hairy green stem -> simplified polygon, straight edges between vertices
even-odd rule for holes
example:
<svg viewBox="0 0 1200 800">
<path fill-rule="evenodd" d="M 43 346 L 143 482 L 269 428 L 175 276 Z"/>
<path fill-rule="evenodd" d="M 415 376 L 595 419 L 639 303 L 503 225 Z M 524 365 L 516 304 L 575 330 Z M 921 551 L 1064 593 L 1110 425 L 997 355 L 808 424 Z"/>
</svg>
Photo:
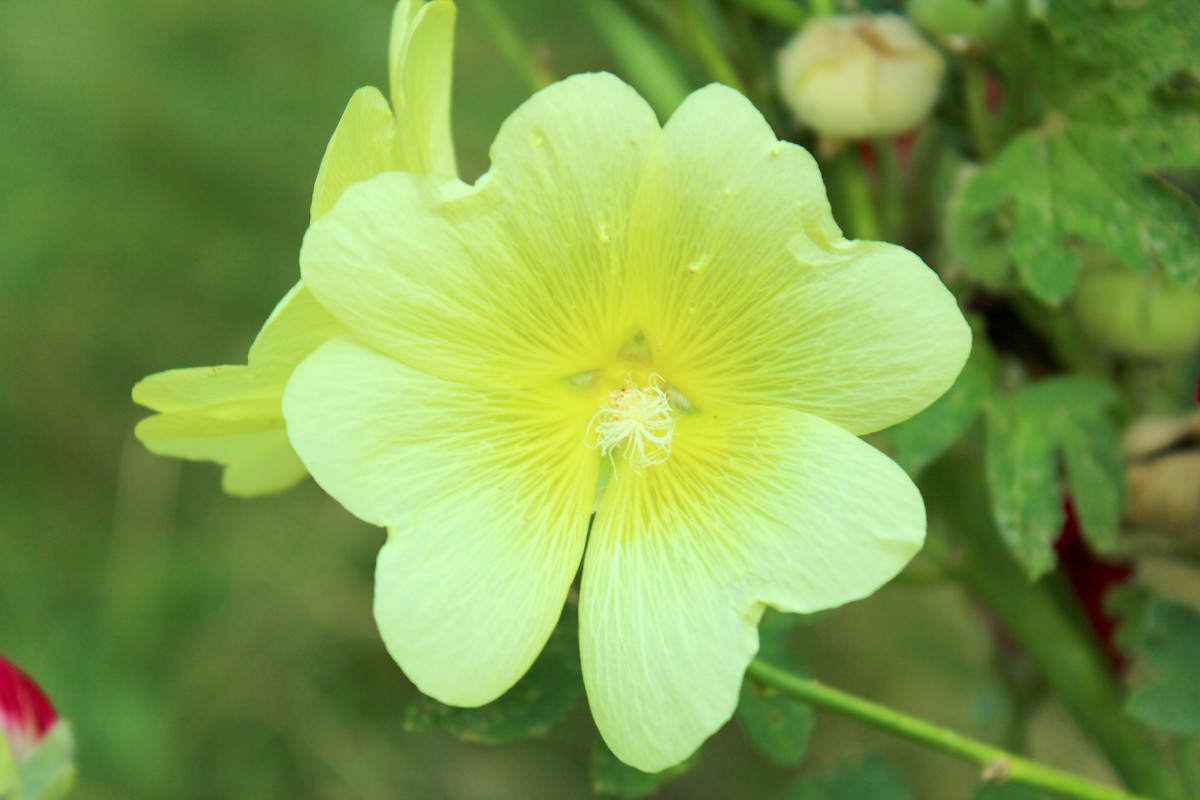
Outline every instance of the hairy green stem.
<svg viewBox="0 0 1200 800">
<path fill-rule="evenodd" d="M 1134 790 L 1161 800 L 1183 800 L 1186 796 L 1176 771 L 1145 728 L 1125 713 L 1123 693 L 1093 635 L 1078 624 L 1079 612 L 1065 607 L 1046 581 L 1031 583 L 1001 541 L 988 512 L 988 496 L 977 461 L 958 456 L 944 460 L 927 471 L 923 484 L 926 497 L 940 500 L 929 508 L 956 534 L 954 541 L 961 548 L 955 568 L 970 590 L 991 607 L 1036 666 L 1046 682 L 1082 728 L 1097 743 L 1124 782 Z"/>
<path fill-rule="evenodd" d="M 788 696 L 856 719 L 978 765 L 987 780 L 1012 781 L 1080 800 L 1141 800 L 1145 799 L 1027 759 L 961 735 L 952 730 L 903 713 L 891 708 L 824 685 L 814 680 L 803 678 L 755 659 L 749 666 L 747 675 L 758 682 Z"/>
</svg>

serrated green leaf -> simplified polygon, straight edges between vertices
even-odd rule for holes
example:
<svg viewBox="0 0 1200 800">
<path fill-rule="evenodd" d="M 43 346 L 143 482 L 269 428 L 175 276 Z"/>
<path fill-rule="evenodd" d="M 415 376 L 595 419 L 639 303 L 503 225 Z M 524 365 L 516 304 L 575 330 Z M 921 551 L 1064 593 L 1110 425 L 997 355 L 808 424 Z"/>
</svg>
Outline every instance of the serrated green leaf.
<svg viewBox="0 0 1200 800">
<path fill-rule="evenodd" d="M 842 762 L 800 779 L 779 796 L 778 800 L 911 800 L 913 796 L 904 783 L 893 771 L 884 760 L 876 756 L 869 756 L 863 759 Z"/>
<path fill-rule="evenodd" d="M 894 460 L 910 474 L 915 477 L 926 467 L 946 453 L 970 428 L 982 411 L 985 403 L 994 391 L 994 357 L 984 337 L 977 330 L 971 355 L 953 386 L 931 406 L 908 420 L 888 430 L 883 436 L 889 444 Z"/>
<path fill-rule="evenodd" d="M 1032 56 L 1040 64 L 1035 76 L 1047 105 L 1065 110 L 1074 119 L 1104 122 L 1150 120 L 1160 121 L 1173 112 L 1186 112 L 1200 107 L 1196 97 L 1165 91 L 1180 76 L 1194 72 L 1200 47 L 1200 28 L 1195 23 L 1195 6 L 1192 0 L 1138 0 L 1134 2 L 1113 2 L 1109 0 L 1074 0 L 1048 4 L 1043 35 L 1035 38 Z"/>
<path fill-rule="evenodd" d="M 633 800 L 654 794 L 661 785 L 691 770 L 699 761 L 699 751 L 681 763 L 657 773 L 645 773 L 620 761 L 601 740 L 597 739 L 591 754 L 590 770 L 593 793 Z"/>
<path fill-rule="evenodd" d="M 1036 80 L 1047 115 L 1041 127 L 1017 135 L 989 166 L 970 178 L 951 205 L 946 239 L 962 268 L 990 287 L 1003 287 L 1015 269 L 1023 284 L 1042 301 L 1056 305 L 1070 296 L 1079 273 L 1078 241 L 1093 242 L 1132 270 L 1161 272 L 1180 286 L 1200 285 L 1200 207 L 1163 177 L 1166 171 L 1200 168 L 1200 32 L 1192 0 L 1142 0 L 1118 3 L 1105 0 L 1053 2 L 1031 41 Z"/>
<path fill-rule="evenodd" d="M 1138 657 L 1139 666 L 1149 672 L 1149 677 L 1131 692 L 1127 704 L 1130 713 L 1152 727 L 1174 734 L 1192 736 L 1200 735 L 1200 681 L 1197 677 L 1197 666 L 1200 662 L 1200 613 L 1191 607 L 1155 598 L 1136 598 L 1123 604 L 1127 614 L 1121 628 L 1120 642 Z"/>
<path fill-rule="evenodd" d="M 799 763 L 805 752 L 815 721 L 812 709 L 806 705 L 761 686 L 747 678 L 743 683 L 740 699 L 736 715 L 747 735 L 756 748 L 771 760 L 785 766 L 793 766 Z M 759 656 L 769 663 L 803 675 L 803 670 L 787 646 L 788 633 L 799 624 L 798 617 L 767 609 L 759 628 L 760 645 Z"/>
<path fill-rule="evenodd" d="M 558 624 L 543 651 L 529 671 L 515 686 L 494 702 L 477 708 L 461 708 L 449 706 L 424 696 L 407 709 L 404 723 L 406 730 L 420 732 L 443 729 L 462 739 L 475 742 L 498 743 L 545 735 L 574 708 L 583 692 L 579 655 L 577 613 L 573 604 L 567 604 Z"/>
<path fill-rule="evenodd" d="M 1098 549 L 1109 548 L 1115 539 L 1121 511 L 1123 483 L 1117 432 L 1107 410 L 1119 400 L 1118 392 L 1108 383 L 1073 376 L 1048 380 L 1025 388 L 1006 401 L 996 401 L 988 408 L 985 465 L 994 514 L 1001 536 L 1033 580 L 1055 567 L 1053 544 L 1064 522 L 1060 476 L 1063 472 L 1077 510 L 1083 537 Z"/>
</svg>

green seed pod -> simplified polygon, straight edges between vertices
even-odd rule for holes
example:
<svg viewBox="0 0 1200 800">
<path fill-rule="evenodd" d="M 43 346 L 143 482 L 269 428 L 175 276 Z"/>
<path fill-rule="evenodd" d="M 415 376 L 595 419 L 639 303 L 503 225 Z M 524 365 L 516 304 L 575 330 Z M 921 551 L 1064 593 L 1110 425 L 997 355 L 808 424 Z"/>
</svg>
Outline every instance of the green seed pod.
<svg viewBox="0 0 1200 800">
<path fill-rule="evenodd" d="M 1084 333 L 1095 342 L 1120 355 L 1154 358 L 1166 358 L 1185 355 L 1195 350 L 1200 343 L 1200 289 L 1185 289 L 1173 286 L 1160 276 L 1134 273 L 1118 269 L 1101 269 L 1085 273 L 1072 302 L 1072 310 Z"/>
</svg>

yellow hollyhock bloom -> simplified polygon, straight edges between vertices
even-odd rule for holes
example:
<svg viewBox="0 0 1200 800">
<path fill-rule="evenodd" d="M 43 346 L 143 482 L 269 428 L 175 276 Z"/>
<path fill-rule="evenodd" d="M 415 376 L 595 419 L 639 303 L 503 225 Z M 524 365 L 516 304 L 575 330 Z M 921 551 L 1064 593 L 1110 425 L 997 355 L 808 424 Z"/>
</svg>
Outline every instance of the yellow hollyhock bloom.
<svg viewBox="0 0 1200 800">
<path fill-rule="evenodd" d="M 278 304 L 249 351 L 247 364 L 172 370 L 147 377 L 133 388 L 133 400 L 159 413 L 142 421 L 134 431 L 147 448 L 161 455 L 215 461 L 226 465 L 222 486 L 231 494 L 248 496 L 283 490 L 308 474 L 288 440 L 280 404 L 285 385 L 294 368 L 319 345 L 345 330 L 299 282 Z M 353 95 L 329 143 L 317 175 L 311 207 L 312 221 L 329 210 L 349 185 L 387 171 L 398 170 L 450 177 L 457 175 L 449 118 L 453 36 L 456 8 L 450 0 L 401 0 L 395 8 L 390 45 L 391 108 L 379 89 L 365 86 Z"/>
<path fill-rule="evenodd" d="M 664 127 L 634 90 L 609 74 L 571 77 L 536 94 L 504 123 L 491 150 L 492 169 L 473 186 L 390 172 L 356 185 L 308 231 L 301 253 L 302 276 L 314 295 L 350 332 L 321 346 L 294 371 L 282 401 L 292 443 L 319 484 L 357 516 L 390 529 L 377 566 L 375 616 L 389 652 L 422 691 L 449 704 L 474 707 L 497 698 L 523 675 L 547 641 L 581 561 L 580 633 L 584 679 L 595 721 L 614 754 L 642 770 L 657 771 L 682 760 L 733 714 L 746 665 L 757 650 L 757 624 L 766 604 L 790 612 L 813 612 L 868 595 L 902 568 L 922 544 L 926 517 L 919 492 L 898 465 L 856 437 L 908 418 L 949 388 L 967 356 L 971 334 L 952 296 L 916 255 L 894 245 L 844 240 L 832 218 L 816 163 L 804 149 L 777 140 L 759 113 L 738 92 L 714 85 L 690 95 Z"/>
</svg>

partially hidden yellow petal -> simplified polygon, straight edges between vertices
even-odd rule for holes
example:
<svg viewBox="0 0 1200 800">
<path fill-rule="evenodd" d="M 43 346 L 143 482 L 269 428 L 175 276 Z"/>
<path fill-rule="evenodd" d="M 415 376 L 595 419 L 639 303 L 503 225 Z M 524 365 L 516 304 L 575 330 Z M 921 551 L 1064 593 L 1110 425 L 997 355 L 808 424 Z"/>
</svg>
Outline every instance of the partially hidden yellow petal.
<svg viewBox="0 0 1200 800">
<path fill-rule="evenodd" d="M 230 399 L 185 410 L 176 410 L 155 415 L 141 421 L 135 429 L 135 434 L 148 449 L 156 454 L 194 460 L 211 460 L 226 466 L 222 486 L 229 494 L 251 496 L 284 490 L 304 478 L 307 472 L 288 442 L 280 406 L 281 388 L 272 396 Z"/>
<path fill-rule="evenodd" d="M 436 0 L 425 5 L 409 0 L 401 0 L 394 13 L 390 51 L 392 103 L 396 119 L 396 168 L 414 173 L 457 177 L 457 170 L 450 118 L 453 48 L 456 7 L 450 0 Z"/>
<path fill-rule="evenodd" d="M 845 241 L 832 220 L 821 177 L 812 156 L 797 146 L 777 141 L 758 111 L 740 93 L 715 85 L 691 94 L 670 119 L 650 156 L 631 220 L 628 268 L 630 294 L 658 370 L 702 410 L 742 405 L 777 405 L 816 414 L 857 434 L 877 430 L 916 414 L 951 386 L 970 349 L 970 331 L 952 296 L 916 255 L 890 244 Z"/>
<path fill-rule="evenodd" d="M 362 340 L 413 367 L 448 379 L 497 388 L 538 384 L 609 365 L 624 342 L 636 332 L 617 277 L 625 251 L 624 234 L 645 155 L 659 129 L 652 111 L 632 89 L 609 74 L 570 77 L 536 94 L 505 122 L 492 148 L 493 168 L 474 188 L 392 172 L 350 188 L 335 208 L 311 226 L 301 252 L 302 276 L 315 297 Z"/>
<path fill-rule="evenodd" d="M 197 460 L 213 460 L 226 466 L 223 482 L 226 492 L 244 497 L 282 490 L 301 480 L 307 472 L 287 441 L 281 407 L 283 389 L 295 365 L 320 344 L 345 330 L 299 283 L 279 303 L 251 348 L 248 366 L 231 365 L 173 370 L 146 377 L 133 388 L 133 400 L 161 413 L 140 422 L 134 432 L 146 447 L 157 454 Z"/>
<path fill-rule="evenodd" d="M 397 159 L 395 119 L 384 96 L 375 87 L 364 87 L 356 91 L 349 102 L 328 144 L 315 181 L 310 214 L 311 220 L 316 220 L 330 209 L 348 186 L 383 172 L 401 168 Z"/>
<path fill-rule="evenodd" d="M 270 376 L 276 379 L 279 397 L 287 379 L 298 364 L 319 346 L 330 339 L 345 333 L 345 328 L 327 311 L 316 300 L 299 281 L 276 306 L 253 343 L 248 354 L 249 366 L 256 376 Z"/>
<path fill-rule="evenodd" d="M 623 463 L 601 499 L 585 557 L 580 610 L 580 631 L 584 678 L 593 715 L 608 745 L 620 759 L 645 771 L 659 771 L 684 759 L 733 714 L 745 668 L 758 649 L 757 624 L 765 605 L 793 612 L 812 612 L 864 597 L 895 575 L 921 546 L 925 529 L 924 507 L 918 491 L 905 473 L 885 456 L 837 426 L 810 415 L 785 409 L 747 408 L 684 417 L 678 423 L 669 460 L 636 473 Z"/>
<path fill-rule="evenodd" d="M 494 392 L 438 380 L 345 337 L 324 345 L 297 369 L 284 395 L 284 409 L 292 442 L 319 484 L 355 515 L 390 529 L 377 566 L 375 615 L 383 638 L 394 659 L 423 692 L 447 703 L 474 707 L 497 698 L 524 674 L 551 633 L 580 560 L 596 486 L 599 460 L 582 443 L 588 416 L 577 393 L 560 385 L 533 392 Z"/>
</svg>

